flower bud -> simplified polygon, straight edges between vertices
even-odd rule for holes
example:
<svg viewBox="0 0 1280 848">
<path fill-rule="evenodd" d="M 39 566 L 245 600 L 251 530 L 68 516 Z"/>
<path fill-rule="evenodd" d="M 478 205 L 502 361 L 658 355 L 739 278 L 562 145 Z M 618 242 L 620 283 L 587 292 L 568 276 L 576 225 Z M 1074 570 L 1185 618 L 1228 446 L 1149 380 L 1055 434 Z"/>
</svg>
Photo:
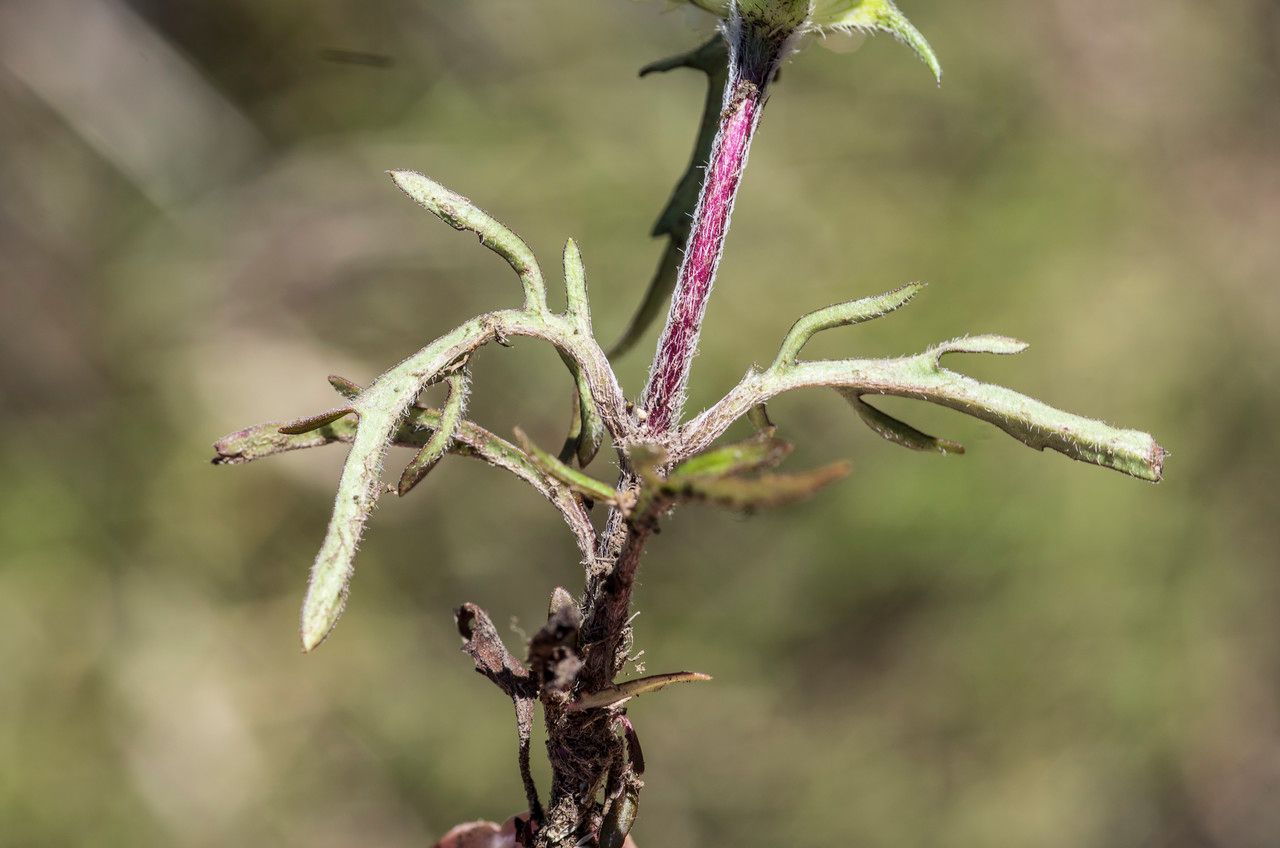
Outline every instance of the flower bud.
<svg viewBox="0 0 1280 848">
<path fill-rule="evenodd" d="M 743 19 L 751 21 L 758 26 L 763 26 L 776 31 L 794 32 L 805 26 L 813 9 L 813 0 L 735 0 L 734 4 Z"/>
<path fill-rule="evenodd" d="M 941 68 L 935 54 L 925 38 L 896 6 L 894 0 L 684 0 L 695 6 L 722 17 L 729 18 L 735 5 L 741 17 L 774 30 L 805 28 L 822 33 L 843 32 L 883 32 L 891 35 L 912 49 L 940 81 Z"/>
</svg>

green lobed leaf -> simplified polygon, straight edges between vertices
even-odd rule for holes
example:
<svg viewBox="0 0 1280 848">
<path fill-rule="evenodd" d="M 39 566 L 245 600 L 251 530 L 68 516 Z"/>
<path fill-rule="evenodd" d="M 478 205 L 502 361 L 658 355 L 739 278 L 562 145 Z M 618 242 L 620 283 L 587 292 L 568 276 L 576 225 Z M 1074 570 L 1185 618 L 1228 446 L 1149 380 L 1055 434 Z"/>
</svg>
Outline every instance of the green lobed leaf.
<svg viewBox="0 0 1280 848">
<path fill-rule="evenodd" d="M 351 407 L 340 407 L 315 415 L 289 422 L 279 427 L 279 433 L 287 435 L 302 435 L 321 428 L 356 411 Z"/>
<path fill-rule="evenodd" d="M 836 304 L 808 314 L 797 320 L 784 339 L 777 357 L 771 367 L 777 369 L 793 365 L 804 347 L 816 333 L 830 329 L 862 323 L 881 317 L 898 309 L 910 302 L 924 287 L 924 283 L 911 283 L 888 293 Z"/>
<path fill-rule="evenodd" d="M 577 456 L 583 441 L 582 437 L 583 427 L 580 395 L 577 389 L 577 373 L 575 367 L 569 360 L 565 359 L 565 363 L 575 377 L 575 390 L 571 396 L 570 405 L 571 411 L 569 428 L 557 458 L 562 462 L 571 463 Z"/>
<path fill-rule="evenodd" d="M 588 381 L 575 361 L 562 350 L 560 354 L 574 379 L 576 394 L 572 403 L 573 421 L 560 458 L 566 462 L 576 456 L 580 467 L 587 467 L 597 454 L 607 430 L 595 404 Z M 566 316 L 577 331 L 589 337 L 593 334 L 585 268 L 576 242 L 569 238 L 564 249 L 563 258 L 567 297 Z"/>
<path fill-rule="evenodd" d="M 750 512 L 760 508 L 779 506 L 807 499 L 821 489 L 848 475 L 851 469 L 847 462 L 838 462 L 811 471 L 788 474 L 767 474 L 749 478 L 736 476 L 717 479 L 693 479 L 668 480 L 666 488 L 671 496 L 683 499 L 707 501 L 734 510 Z"/>
<path fill-rule="evenodd" d="M 626 436 L 632 425 L 618 381 L 598 343 L 566 317 L 550 313 L 540 269 L 528 246 L 514 233 L 456 193 L 413 171 L 389 172 L 399 188 L 415 201 L 457 229 L 476 232 L 483 244 L 506 259 L 522 280 L 525 296 L 523 309 L 493 311 L 469 319 L 383 373 L 350 403 L 359 418 L 338 485 L 333 511 L 320 549 L 313 563 L 300 626 L 304 651 L 311 651 L 326 638 L 342 614 L 354 570 L 354 559 L 363 531 L 383 489 L 381 475 L 386 454 L 406 418 L 411 416 L 417 394 L 479 348 L 493 342 L 504 343 L 512 336 L 542 338 L 570 357 L 580 369 L 603 422 L 612 433 Z M 579 498 L 540 469 L 525 478 L 557 505 L 576 536 L 584 558 L 594 557 L 595 531 Z M 522 476 L 520 457 L 494 462 Z M 253 450 L 289 449 L 290 445 L 265 444 L 258 437 Z M 347 394 L 355 387 L 340 381 L 334 387 Z M 295 424 L 314 426 L 315 420 Z"/>
<path fill-rule="evenodd" d="M 577 402 L 576 406 L 580 420 L 580 431 L 576 444 L 576 456 L 580 467 L 584 468 L 591 464 L 602 445 L 606 430 L 598 414 L 588 385 L 578 369 L 575 377 L 577 384 Z"/>
<path fill-rule="evenodd" d="M 688 480 L 692 481 L 711 480 L 777 466 L 794 449 L 791 444 L 770 434 L 762 433 L 745 440 L 699 453 L 677 464 L 669 473 L 668 484 L 679 485 L 681 481 Z"/>
<path fill-rule="evenodd" d="M 300 618 L 300 632 L 304 652 L 309 652 L 319 645 L 329 633 L 344 610 L 348 595 L 355 553 L 369 516 L 376 504 L 381 489 L 380 470 L 387 442 L 386 433 L 363 418 L 361 424 L 357 427 L 339 485 L 328 529 L 312 567 L 310 579 Z M 386 429 L 394 430 L 394 423 Z"/>
<path fill-rule="evenodd" d="M 580 331 L 588 332 L 591 330 L 591 314 L 587 286 L 586 270 L 579 247 L 573 238 L 566 240 L 562 255 L 563 271 L 566 288 L 566 315 Z"/>
<path fill-rule="evenodd" d="M 344 397 L 350 400 L 354 400 L 359 395 L 362 390 L 357 384 L 338 375 L 329 375 L 328 381 L 335 390 Z"/>
<path fill-rule="evenodd" d="M 887 414 L 864 401 L 860 393 L 852 390 L 838 389 L 837 391 L 848 401 L 863 422 L 871 429 L 886 440 L 912 450 L 950 454 L 963 454 L 966 449 L 959 443 L 931 436 Z"/>
<path fill-rule="evenodd" d="M 1024 352 L 1029 346 L 1026 342 L 1010 337 L 998 335 L 962 336 L 933 346 L 928 352 L 937 362 L 943 356 L 950 353 L 981 353 L 997 355 L 1014 355 Z"/>
<path fill-rule="evenodd" d="M 547 303 L 545 287 L 540 268 L 532 252 L 524 241 L 511 230 L 474 205 L 469 199 L 442 186 L 420 172 L 409 170 L 393 170 L 387 172 L 399 188 L 414 201 L 457 230 L 474 232 L 479 236 L 481 243 L 505 259 L 517 273 L 524 287 L 526 308 L 539 313 L 547 311 Z"/>
<path fill-rule="evenodd" d="M 538 334 L 555 330 L 546 313 L 528 309 L 518 312 L 490 313 L 463 323 L 380 376 L 352 403 L 361 418 L 344 465 L 325 537 L 313 563 L 301 617 L 301 635 L 304 652 L 313 650 L 328 636 L 344 610 L 359 542 L 382 490 L 381 474 L 386 453 L 399 427 L 412 410 L 417 393 L 445 373 L 461 359 L 488 342 L 514 334 Z M 579 518 L 560 509 L 583 542 L 593 535 L 580 525 Z"/>
<path fill-rule="evenodd" d="M 350 442 L 354 437 L 358 423 L 351 419 L 341 419 L 303 434 L 286 434 L 281 432 L 279 423 L 268 423 L 246 428 L 224 436 L 214 444 L 215 455 L 212 461 L 215 465 L 231 465 L 242 464 L 289 451 L 318 447 L 337 442 Z M 425 443 L 426 435 L 422 433 L 421 437 Z"/>
<path fill-rule="evenodd" d="M 710 445 L 734 422 L 757 405 L 788 391 L 811 386 L 845 390 L 864 395 L 890 395 L 925 401 L 956 410 L 993 424 L 1033 449 L 1051 449 L 1078 460 L 1114 469 L 1151 482 L 1161 481 L 1167 452 L 1149 433 L 1123 429 L 1054 408 L 1042 402 L 1002 386 L 981 382 L 943 367 L 939 357 L 952 352 L 1016 353 L 1025 347 L 1022 343 L 1004 336 L 976 336 L 944 343 L 917 355 L 890 359 L 859 359 L 803 361 L 789 367 L 749 373 L 728 395 L 682 428 L 682 445 L 691 453 Z"/>
<path fill-rule="evenodd" d="M 507 471 L 531 486 L 561 510 L 586 555 L 594 547 L 594 533 L 574 494 L 545 475 L 522 450 L 475 423 L 463 419 L 449 448 L 449 452 L 483 461 L 492 466 Z M 282 435 L 279 423 L 266 423 L 232 433 L 216 442 L 213 464 L 220 465 L 244 464 L 281 453 L 353 441 L 359 424 L 354 419 L 342 419 L 301 435 Z M 393 435 L 391 444 L 398 447 L 422 448 L 440 427 L 441 410 L 412 406 Z M 329 381 L 343 392 L 360 393 L 361 387 L 340 377 L 331 377 Z"/>
<path fill-rule="evenodd" d="M 403 471 L 397 486 L 397 494 L 403 497 L 422 481 L 446 453 L 454 440 L 465 413 L 469 389 L 469 379 L 465 370 L 458 370 L 446 378 L 449 393 L 439 418 L 438 426 L 427 442 L 418 452 Z"/>
<path fill-rule="evenodd" d="M 571 467 L 554 456 L 537 447 L 520 428 L 515 428 L 516 441 L 538 468 L 544 473 L 583 496 L 596 500 L 612 503 L 617 501 L 617 493 L 615 489 L 604 482 Z"/>
</svg>

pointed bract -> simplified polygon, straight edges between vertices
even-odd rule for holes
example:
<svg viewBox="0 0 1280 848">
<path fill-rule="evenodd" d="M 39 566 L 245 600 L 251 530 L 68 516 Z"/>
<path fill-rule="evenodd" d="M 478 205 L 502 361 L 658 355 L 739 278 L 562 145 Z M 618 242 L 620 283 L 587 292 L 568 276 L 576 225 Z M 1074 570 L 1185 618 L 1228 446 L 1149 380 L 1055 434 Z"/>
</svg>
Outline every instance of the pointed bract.
<svg viewBox="0 0 1280 848">
<path fill-rule="evenodd" d="M 815 10 L 815 23 L 821 28 L 828 31 L 853 30 L 867 32 L 878 31 L 888 33 L 913 50 L 932 72 L 936 81 L 941 82 L 942 70 L 939 60 L 925 37 L 907 18 L 891 0 L 862 0 L 843 12 L 832 11 L 829 15 Z M 819 7 L 849 7 L 849 0 L 819 0 Z"/>
<path fill-rule="evenodd" d="M 625 682 L 595 693 L 583 696 L 569 705 L 569 710 L 579 710 L 608 707 L 620 704 L 634 697 L 654 692 L 678 683 L 711 681 L 712 677 L 706 674 L 693 672 L 677 672 L 650 676 Z"/>
<path fill-rule="evenodd" d="M 936 54 L 924 36 L 900 10 L 892 0 L 814 0 L 809 25 L 820 33 L 859 31 L 868 33 L 881 32 L 889 34 L 911 49 L 931 71 L 937 81 L 941 81 L 942 69 Z M 744 11 L 764 7 L 769 14 L 778 15 L 793 11 L 799 4 L 793 0 L 737 0 Z M 687 0 L 693 5 L 722 17 L 730 15 L 730 0 Z"/>
</svg>

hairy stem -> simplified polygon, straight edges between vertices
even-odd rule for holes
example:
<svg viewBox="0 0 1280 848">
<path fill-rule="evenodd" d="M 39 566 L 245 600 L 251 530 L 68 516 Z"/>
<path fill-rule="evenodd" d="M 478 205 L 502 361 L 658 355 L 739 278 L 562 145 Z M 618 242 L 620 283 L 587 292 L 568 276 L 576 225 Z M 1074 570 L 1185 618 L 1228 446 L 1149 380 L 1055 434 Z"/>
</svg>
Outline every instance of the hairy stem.
<svg viewBox="0 0 1280 848">
<path fill-rule="evenodd" d="M 768 87 L 799 30 L 765 26 L 749 18 L 736 15 L 725 30 L 730 46 L 729 68 L 718 131 L 712 147 L 675 290 L 640 405 L 649 432 L 660 437 L 674 429 L 682 411 L 691 363 L 696 353 L 700 331 L 730 225 L 733 208 L 750 149 L 765 104 Z"/>
<path fill-rule="evenodd" d="M 689 375 L 707 305 L 723 249 L 737 193 L 771 80 L 805 22 L 803 17 L 786 26 L 767 25 L 740 14 L 736 11 L 724 34 L 730 45 L 729 69 L 719 123 L 666 322 L 639 405 L 640 440 L 665 441 L 676 434 Z M 642 554 L 653 528 L 649 521 L 628 522 L 620 506 L 614 506 L 597 543 L 596 561 L 589 567 L 579 644 L 583 665 L 576 680 L 579 698 L 610 689 L 625 660 L 632 591 Z M 536 840 L 537 848 L 555 848 L 575 844 L 573 834 L 598 813 L 594 797 L 602 773 L 625 768 L 617 758 L 616 744 L 608 725 L 593 719 L 595 710 L 567 714 L 554 704 L 547 710 L 548 745 L 555 777 L 546 825 Z M 639 483 L 625 466 L 616 490 L 629 493 Z M 584 758 L 574 751 L 598 751 L 598 756 Z"/>
</svg>

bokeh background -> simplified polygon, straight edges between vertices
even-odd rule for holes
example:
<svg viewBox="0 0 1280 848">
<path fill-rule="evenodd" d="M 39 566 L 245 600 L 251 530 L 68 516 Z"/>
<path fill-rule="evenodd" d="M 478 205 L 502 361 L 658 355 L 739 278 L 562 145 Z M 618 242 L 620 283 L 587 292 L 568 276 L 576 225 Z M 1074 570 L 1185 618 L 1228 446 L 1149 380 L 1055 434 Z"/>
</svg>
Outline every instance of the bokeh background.
<svg viewBox="0 0 1280 848">
<path fill-rule="evenodd" d="M 905 402 L 891 406 L 924 428 L 968 443 L 966 457 L 917 456 L 880 441 L 824 392 L 787 397 L 772 408 L 802 467 L 852 457 L 856 474 L 817 501 L 748 519 L 691 507 L 669 522 L 643 564 L 636 635 L 648 671 L 705 670 L 715 682 L 638 700 L 632 710 L 651 767 L 636 834 L 641 846 L 1144 846 L 1248 848 L 1280 845 L 1280 439 L 1280 6 L 1272 0 L 907 1 L 944 60 L 943 87 L 891 39 L 833 40 L 788 64 L 755 150 L 694 376 L 693 406 L 708 404 L 775 346 L 800 312 L 921 278 L 934 285 L 902 314 L 815 342 L 820 353 L 905 353 L 961 332 L 1005 332 L 1034 342 L 1021 358 L 967 358 L 963 367 L 1073 410 L 1153 431 L 1173 452 L 1159 487 L 1026 449 L 983 424 Z M 211 441 L 234 428 L 328 408 L 330 372 L 365 381 L 464 318 L 518 301 L 518 286 L 500 260 L 406 202 L 381 172 L 413 166 L 471 197 L 526 236 L 553 278 L 565 236 L 583 244 L 600 336 L 619 333 L 661 251 L 646 233 L 688 157 L 704 86 L 693 71 L 637 80 L 640 65 L 698 44 L 709 23 L 685 10 L 621 0 L 7 0 L 0 8 L 0 838 L 5 846 L 422 846 L 460 820 L 507 817 L 521 805 L 510 707 L 458 651 L 450 610 L 464 600 L 487 607 L 515 645 L 537 625 L 553 585 L 581 585 L 573 547 L 555 511 L 517 482 L 474 462 L 447 461 L 409 499 L 385 499 L 370 528 L 346 618 L 314 656 L 300 654 L 294 626 L 308 567 L 324 528 L 343 449 L 296 453 L 240 468 L 211 467 Z M 500 433 L 519 423 L 551 445 L 567 420 L 568 383 L 554 353 L 527 341 L 478 356 L 474 417 Z M 617 364 L 630 390 L 639 387 L 652 341 Z"/>
</svg>

